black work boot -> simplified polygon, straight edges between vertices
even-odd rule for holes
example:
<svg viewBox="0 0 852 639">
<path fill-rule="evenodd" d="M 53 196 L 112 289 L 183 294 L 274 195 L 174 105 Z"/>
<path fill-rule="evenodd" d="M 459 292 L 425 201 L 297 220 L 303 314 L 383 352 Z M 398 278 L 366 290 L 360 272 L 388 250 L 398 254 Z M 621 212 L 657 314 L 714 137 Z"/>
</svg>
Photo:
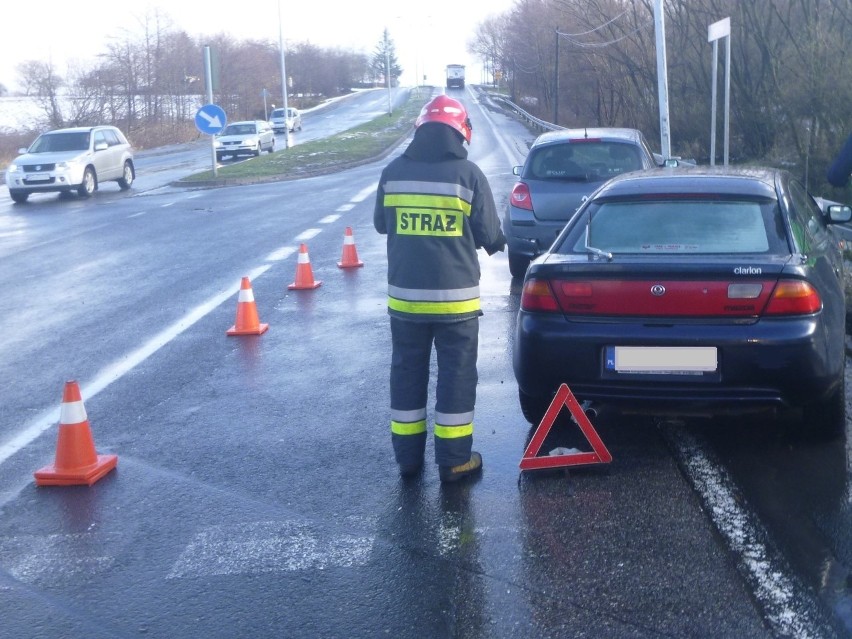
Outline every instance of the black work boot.
<svg viewBox="0 0 852 639">
<path fill-rule="evenodd" d="M 441 482 L 447 483 L 454 482 L 477 473 L 482 469 L 482 458 L 479 452 L 472 451 L 471 456 L 469 461 L 463 464 L 455 466 L 439 466 L 439 474 Z"/>
<path fill-rule="evenodd" d="M 398 464 L 399 468 L 400 476 L 407 479 L 415 477 L 420 474 L 423 466 L 422 460 L 421 462 L 406 464 Z"/>
</svg>

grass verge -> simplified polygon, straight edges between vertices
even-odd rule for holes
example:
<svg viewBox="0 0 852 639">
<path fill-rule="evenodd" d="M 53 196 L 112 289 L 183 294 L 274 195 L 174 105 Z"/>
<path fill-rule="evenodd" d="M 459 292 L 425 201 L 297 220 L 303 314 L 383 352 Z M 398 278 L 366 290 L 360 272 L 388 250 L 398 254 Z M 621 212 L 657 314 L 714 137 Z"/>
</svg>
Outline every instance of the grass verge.
<svg viewBox="0 0 852 639">
<path fill-rule="evenodd" d="M 262 155 L 243 162 L 218 168 L 216 177 L 211 170 L 187 176 L 174 184 L 178 186 L 218 186 L 232 184 L 243 184 L 295 179 L 337 171 L 379 159 L 396 147 L 411 131 L 415 120 L 431 91 L 427 88 L 416 88 L 411 91 L 407 101 L 390 115 L 383 115 L 369 122 L 330 137 L 301 144 L 272 154 Z"/>
</svg>

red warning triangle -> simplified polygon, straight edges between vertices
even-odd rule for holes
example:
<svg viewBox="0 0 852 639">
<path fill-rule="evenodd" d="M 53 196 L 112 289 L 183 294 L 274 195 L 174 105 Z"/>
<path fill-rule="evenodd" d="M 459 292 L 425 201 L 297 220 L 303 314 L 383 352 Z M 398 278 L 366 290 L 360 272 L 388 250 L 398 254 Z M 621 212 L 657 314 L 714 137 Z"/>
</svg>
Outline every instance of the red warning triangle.
<svg viewBox="0 0 852 639">
<path fill-rule="evenodd" d="M 529 443 L 520 464 L 521 470 L 529 470 L 604 463 L 610 463 L 613 458 L 567 385 L 563 383 L 559 388 L 554 398 Z M 577 452 L 568 454 L 537 456 L 546 437 L 553 425 L 559 413 L 564 406 L 568 407 L 575 421 L 592 447 L 593 452 Z"/>
</svg>

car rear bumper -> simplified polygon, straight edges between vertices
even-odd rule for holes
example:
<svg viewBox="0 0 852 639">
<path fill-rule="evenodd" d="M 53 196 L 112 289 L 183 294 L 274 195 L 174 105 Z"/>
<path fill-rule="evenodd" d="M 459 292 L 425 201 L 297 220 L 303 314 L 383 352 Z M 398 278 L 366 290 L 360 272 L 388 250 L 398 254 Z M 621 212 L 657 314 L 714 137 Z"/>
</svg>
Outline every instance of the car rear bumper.
<svg viewBox="0 0 852 639">
<path fill-rule="evenodd" d="M 537 220 L 533 220 L 531 214 L 527 216 L 510 216 L 503 219 L 503 232 L 507 239 L 507 245 L 509 252 L 533 259 L 549 248 L 566 223 L 565 221 L 553 222 L 544 222 Z"/>
<path fill-rule="evenodd" d="M 701 323 L 651 326 L 638 322 L 569 322 L 560 315 L 538 314 L 521 311 L 518 318 L 513 358 L 514 368 L 520 391 L 532 397 L 550 397 L 561 383 L 566 383 L 579 399 L 657 412 L 668 410 L 693 413 L 773 407 L 793 408 L 826 398 L 842 379 L 845 359 L 844 336 L 828 339 L 818 316 L 765 320 L 756 323 L 718 324 Z M 621 373 L 608 369 L 605 359 L 607 346 L 715 346 L 717 350 L 717 371 L 698 374 L 673 374 Z"/>
</svg>

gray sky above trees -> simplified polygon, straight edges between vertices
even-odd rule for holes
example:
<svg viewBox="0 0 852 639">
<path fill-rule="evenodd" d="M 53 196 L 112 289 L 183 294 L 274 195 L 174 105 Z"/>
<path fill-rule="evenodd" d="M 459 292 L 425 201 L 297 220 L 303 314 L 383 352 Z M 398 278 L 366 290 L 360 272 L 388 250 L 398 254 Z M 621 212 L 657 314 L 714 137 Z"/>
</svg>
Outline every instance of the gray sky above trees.
<svg viewBox="0 0 852 639">
<path fill-rule="evenodd" d="M 238 40 L 248 39 L 278 42 L 278 0 L 254 0 L 241 4 L 222 5 L 214 3 L 170 2 L 163 0 L 138 0 L 118 11 L 114 0 L 87 0 L 83 11 L 78 4 L 58 0 L 46 0 L 37 4 L 15 2 L 6 7 L 0 39 L 0 83 L 11 91 L 20 90 L 16 68 L 20 63 L 32 60 L 54 63 L 57 73 L 64 74 L 69 65 L 83 65 L 105 51 L 110 40 L 123 40 L 130 34 L 142 33 L 145 16 L 159 12 L 160 17 L 194 38 L 225 33 Z M 467 41 L 473 37 L 476 25 L 490 16 L 504 12 L 513 6 L 515 0 L 432 0 L 412 3 L 395 0 L 364 0 L 356 3 L 337 0 L 314 0 L 307 2 L 280 0 L 284 40 L 291 43 L 308 41 L 316 45 L 372 53 L 386 27 L 395 45 L 405 84 L 412 84 L 425 73 L 430 83 L 443 83 L 445 64 L 458 63 L 471 65 L 471 78 L 479 81 L 478 60 L 467 53 Z"/>
</svg>

